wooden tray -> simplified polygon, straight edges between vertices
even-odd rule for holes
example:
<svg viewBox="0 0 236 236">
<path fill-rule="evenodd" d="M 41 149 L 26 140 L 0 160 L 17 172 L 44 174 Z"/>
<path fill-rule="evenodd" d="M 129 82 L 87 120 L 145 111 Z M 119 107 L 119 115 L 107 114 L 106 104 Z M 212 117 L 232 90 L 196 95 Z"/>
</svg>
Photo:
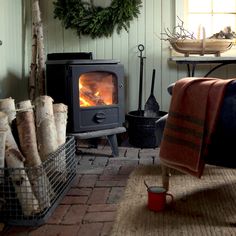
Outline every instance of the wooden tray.
<svg viewBox="0 0 236 236">
<path fill-rule="evenodd" d="M 185 56 L 189 56 L 191 54 L 197 54 L 201 55 L 208 54 L 215 54 L 216 56 L 220 56 L 220 53 L 227 51 L 233 46 L 233 40 L 227 39 L 207 39 L 203 38 L 205 39 L 196 39 L 174 40 L 170 40 L 170 43 L 174 50 L 177 52 L 185 54 Z"/>
</svg>

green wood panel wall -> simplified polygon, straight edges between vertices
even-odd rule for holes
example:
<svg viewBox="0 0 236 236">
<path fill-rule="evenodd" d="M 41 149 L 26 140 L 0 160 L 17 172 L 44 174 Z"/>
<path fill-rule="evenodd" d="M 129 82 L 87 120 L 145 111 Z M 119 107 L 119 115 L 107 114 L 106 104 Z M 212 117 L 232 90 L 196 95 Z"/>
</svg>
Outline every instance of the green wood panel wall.
<svg viewBox="0 0 236 236">
<path fill-rule="evenodd" d="M 125 71 L 126 111 L 136 110 L 138 106 L 139 76 L 139 57 L 138 44 L 143 44 L 145 48 L 144 54 L 146 57 L 144 65 L 143 106 L 149 95 L 151 83 L 152 70 L 156 68 L 156 80 L 154 92 L 157 99 L 161 106 L 161 109 L 167 111 L 169 106 L 170 97 L 166 90 L 169 83 L 173 82 L 187 75 L 185 66 L 178 66 L 168 63 L 168 58 L 170 54 L 169 46 L 168 42 L 160 40 L 161 32 L 167 27 L 171 29 L 175 24 L 176 18 L 175 12 L 177 7 L 174 0 L 143 0 L 143 5 L 139 18 L 131 22 L 129 32 L 123 31 L 119 36 L 116 32 L 109 38 L 102 38 L 94 40 L 88 37 L 83 37 L 79 38 L 74 31 L 64 29 L 59 20 L 53 18 L 53 0 L 40 0 L 40 4 L 44 29 L 45 54 L 56 52 L 70 52 L 91 51 L 96 59 L 118 59 L 125 65 Z M 27 98 L 27 83 L 31 59 L 31 0 L 0 0 L 0 39 L 4 42 L 0 49 L 0 98 L 11 96 L 20 99 Z M 234 77 L 236 73 L 235 66 L 231 65 L 216 72 L 211 76 L 224 77 Z M 210 68 L 205 66 L 197 70 L 197 76 L 202 76 Z"/>
<path fill-rule="evenodd" d="M 24 78 L 24 59 L 25 55 L 24 48 L 23 26 L 22 21 L 23 16 L 22 1 L 18 0 L 0 0 L 0 38 L 3 43 L 0 47 L 0 92 L 1 98 L 10 97 L 10 96 L 17 100 L 22 99 L 26 93 L 27 87 L 26 82 Z"/>
</svg>

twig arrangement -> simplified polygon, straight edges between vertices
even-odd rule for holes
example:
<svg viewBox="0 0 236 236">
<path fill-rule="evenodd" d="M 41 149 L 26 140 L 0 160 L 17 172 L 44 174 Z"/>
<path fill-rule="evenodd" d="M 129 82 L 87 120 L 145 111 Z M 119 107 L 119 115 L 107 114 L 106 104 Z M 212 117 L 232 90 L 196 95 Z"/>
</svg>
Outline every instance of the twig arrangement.
<svg viewBox="0 0 236 236">
<path fill-rule="evenodd" d="M 172 31 L 168 28 L 165 28 L 163 33 L 160 34 L 164 37 L 161 37 L 161 40 L 168 41 L 179 40 L 192 39 L 196 39 L 193 32 L 191 32 L 184 28 L 184 24 L 183 20 L 181 20 L 177 15 L 177 17 L 180 22 L 177 26 L 174 27 Z"/>
</svg>

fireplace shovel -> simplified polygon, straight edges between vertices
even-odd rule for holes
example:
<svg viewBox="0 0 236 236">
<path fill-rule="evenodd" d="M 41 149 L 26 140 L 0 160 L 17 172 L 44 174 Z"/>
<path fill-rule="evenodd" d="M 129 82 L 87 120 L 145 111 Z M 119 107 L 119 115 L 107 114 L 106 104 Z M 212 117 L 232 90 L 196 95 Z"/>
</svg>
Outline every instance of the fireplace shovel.
<svg viewBox="0 0 236 236">
<path fill-rule="evenodd" d="M 144 113 L 144 117 L 152 117 L 154 118 L 159 116 L 159 105 L 153 93 L 154 89 L 155 77 L 155 69 L 153 69 L 152 80 L 151 88 L 151 92 L 149 97 L 146 103 L 145 102 Z"/>
</svg>

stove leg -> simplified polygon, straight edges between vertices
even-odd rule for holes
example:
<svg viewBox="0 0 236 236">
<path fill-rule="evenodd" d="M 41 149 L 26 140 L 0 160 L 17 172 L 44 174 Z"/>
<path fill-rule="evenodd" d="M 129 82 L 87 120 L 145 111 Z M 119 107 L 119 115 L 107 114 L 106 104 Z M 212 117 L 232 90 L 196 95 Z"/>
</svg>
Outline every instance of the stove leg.
<svg viewBox="0 0 236 236">
<path fill-rule="evenodd" d="M 68 135 L 72 135 L 80 139 L 89 139 L 104 136 L 108 139 L 109 144 L 112 150 L 112 154 L 114 157 L 118 157 L 119 155 L 118 145 L 117 138 L 116 134 L 121 133 L 127 132 L 125 127 L 115 127 L 117 128 L 102 130 L 95 131 L 91 131 L 80 133 L 73 133 Z"/>
<path fill-rule="evenodd" d="M 113 135 L 107 135 L 108 141 L 111 147 L 112 151 L 112 155 L 115 157 L 119 156 L 119 153 L 117 139 L 116 134 L 111 134 Z"/>
</svg>

